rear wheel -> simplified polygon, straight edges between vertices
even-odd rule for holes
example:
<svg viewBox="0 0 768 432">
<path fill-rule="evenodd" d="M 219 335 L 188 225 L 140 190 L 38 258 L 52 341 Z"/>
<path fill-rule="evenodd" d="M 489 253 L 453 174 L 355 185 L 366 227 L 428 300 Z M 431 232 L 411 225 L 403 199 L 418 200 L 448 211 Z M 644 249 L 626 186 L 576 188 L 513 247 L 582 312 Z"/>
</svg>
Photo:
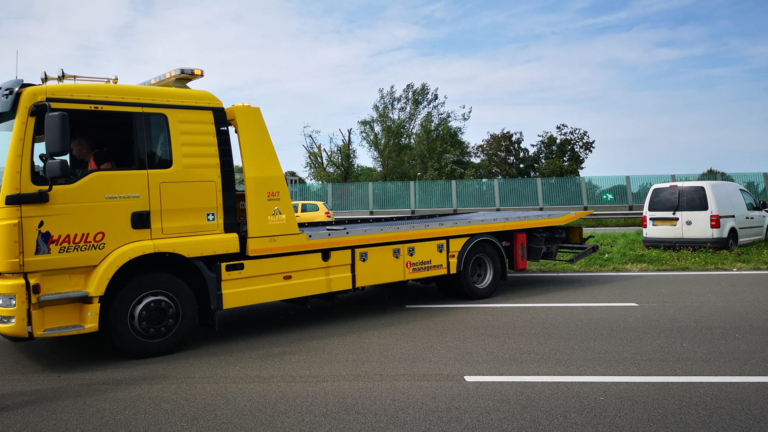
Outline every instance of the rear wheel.
<svg viewBox="0 0 768 432">
<path fill-rule="evenodd" d="M 469 251 L 464 260 L 464 265 L 462 270 L 458 275 L 459 288 L 457 287 L 461 295 L 467 298 L 475 300 L 488 298 L 492 296 L 497 288 L 500 279 L 502 266 L 498 252 L 490 246 L 486 244 L 480 244 Z"/>
<path fill-rule="evenodd" d="M 726 243 L 726 250 L 730 250 L 738 246 L 738 238 L 737 234 L 733 231 L 730 231 L 727 238 Z"/>
<path fill-rule="evenodd" d="M 116 347 L 127 354 L 137 357 L 155 357 L 173 352 L 182 344 L 197 321 L 197 305 L 194 295 L 185 283 L 176 277 L 162 273 L 149 273 L 137 277 L 126 284 L 108 305 L 107 323 L 110 339 Z"/>
</svg>

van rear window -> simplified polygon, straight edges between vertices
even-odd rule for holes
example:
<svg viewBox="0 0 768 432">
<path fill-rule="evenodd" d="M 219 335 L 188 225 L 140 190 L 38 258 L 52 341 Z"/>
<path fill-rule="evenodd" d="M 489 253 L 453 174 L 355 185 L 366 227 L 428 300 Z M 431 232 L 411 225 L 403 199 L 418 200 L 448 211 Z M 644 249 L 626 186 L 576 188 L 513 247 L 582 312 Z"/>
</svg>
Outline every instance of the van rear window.
<svg viewBox="0 0 768 432">
<path fill-rule="evenodd" d="M 659 212 L 671 212 L 676 209 L 681 212 L 690 211 L 705 211 L 709 210 L 705 188 L 701 186 L 688 186 L 684 187 L 663 187 L 654 190 L 651 195 L 648 211 Z M 678 209 L 678 194 L 683 194 L 680 198 L 680 205 Z"/>
<path fill-rule="evenodd" d="M 648 210 L 654 212 L 672 212 L 678 207 L 678 196 L 681 188 L 677 187 L 662 187 L 654 190 L 651 195 Z"/>
<path fill-rule="evenodd" d="M 708 203 L 705 188 L 701 186 L 692 186 L 688 187 L 684 187 L 682 211 L 708 211 Z"/>
</svg>

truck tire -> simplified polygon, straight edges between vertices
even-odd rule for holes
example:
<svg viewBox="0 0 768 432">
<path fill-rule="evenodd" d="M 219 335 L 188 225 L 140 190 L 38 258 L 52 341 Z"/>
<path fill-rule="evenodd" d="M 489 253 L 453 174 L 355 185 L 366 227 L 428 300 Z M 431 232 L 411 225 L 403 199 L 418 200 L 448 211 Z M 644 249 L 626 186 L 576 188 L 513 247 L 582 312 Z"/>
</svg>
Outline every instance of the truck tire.
<svg viewBox="0 0 768 432">
<path fill-rule="evenodd" d="M 126 283 L 108 305 L 106 321 L 111 342 L 119 349 L 128 355 L 140 358 L 153 357 L 168 354 L 175 351 L 184 341 L 191 330 L 197 322 L 197 306 L 195 296 L 184 282 L 174 276 L 163 273 L 148 273 L 139 276 Z"/>
<path fill-rule="evenodd" d="M 459 293 L 464 297 L 474 300 L 484 299 L 492 296 L 497 288 L 500 279 L 502 267 L 498 252 L 493 248 L 487 244 L 481 243 L 468 251 L 464 261 L 463 269 L 457 275 L 459 285 L 457 288 Z"/>
</svg>

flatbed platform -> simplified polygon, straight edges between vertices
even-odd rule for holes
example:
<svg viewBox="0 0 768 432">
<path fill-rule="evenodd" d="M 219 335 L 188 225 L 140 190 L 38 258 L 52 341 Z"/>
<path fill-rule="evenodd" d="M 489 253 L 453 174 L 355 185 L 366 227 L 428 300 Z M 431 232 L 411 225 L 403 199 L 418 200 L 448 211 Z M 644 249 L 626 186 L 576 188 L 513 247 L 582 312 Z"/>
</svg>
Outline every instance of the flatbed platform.
<svg viewBox="0 0 768 432">
<path fill-rule="evenodd" d="M 383 221 L 364 217 L 324 223 L 321 225 L 308 223 L 300 224 L 300 233 L 307 234 L 307 240 L 312 240 L 345 237 L 383 233 L 422 230 L 451 227 L 460 227 L 472 225 L 480 225 L 551 220 L 570 215 L 575 217 L 575 212 L 561 211 L 495 211 L 448 215 L 436 215 L 404 216 L 387 218 Z"/>
</svg>

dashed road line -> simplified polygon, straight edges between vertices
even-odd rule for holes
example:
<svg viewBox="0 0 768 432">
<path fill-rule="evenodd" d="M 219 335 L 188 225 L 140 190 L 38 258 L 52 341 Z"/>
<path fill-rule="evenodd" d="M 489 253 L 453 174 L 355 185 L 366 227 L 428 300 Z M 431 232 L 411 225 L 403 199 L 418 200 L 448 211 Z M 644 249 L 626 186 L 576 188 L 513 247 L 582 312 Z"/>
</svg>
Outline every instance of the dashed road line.
<svg viewBox="0 0 768 432">
<path fill-rule="evenodd" d="M 768 376 L 465 376 L 464 379 L 468 382 L 544 382 L 557 383 L 561 382 L 580 383 L 768 383 Z"/>
<path fill-rule="evenodd" d="M 530 303 L 526 304 L 522 303 L 516 304 L 453 304 L 431 305 L 406 305 L 406 308 L 494 308 L 517 307 L 636 307 L 640 305 L 636 303 Z"/>
</svg>

